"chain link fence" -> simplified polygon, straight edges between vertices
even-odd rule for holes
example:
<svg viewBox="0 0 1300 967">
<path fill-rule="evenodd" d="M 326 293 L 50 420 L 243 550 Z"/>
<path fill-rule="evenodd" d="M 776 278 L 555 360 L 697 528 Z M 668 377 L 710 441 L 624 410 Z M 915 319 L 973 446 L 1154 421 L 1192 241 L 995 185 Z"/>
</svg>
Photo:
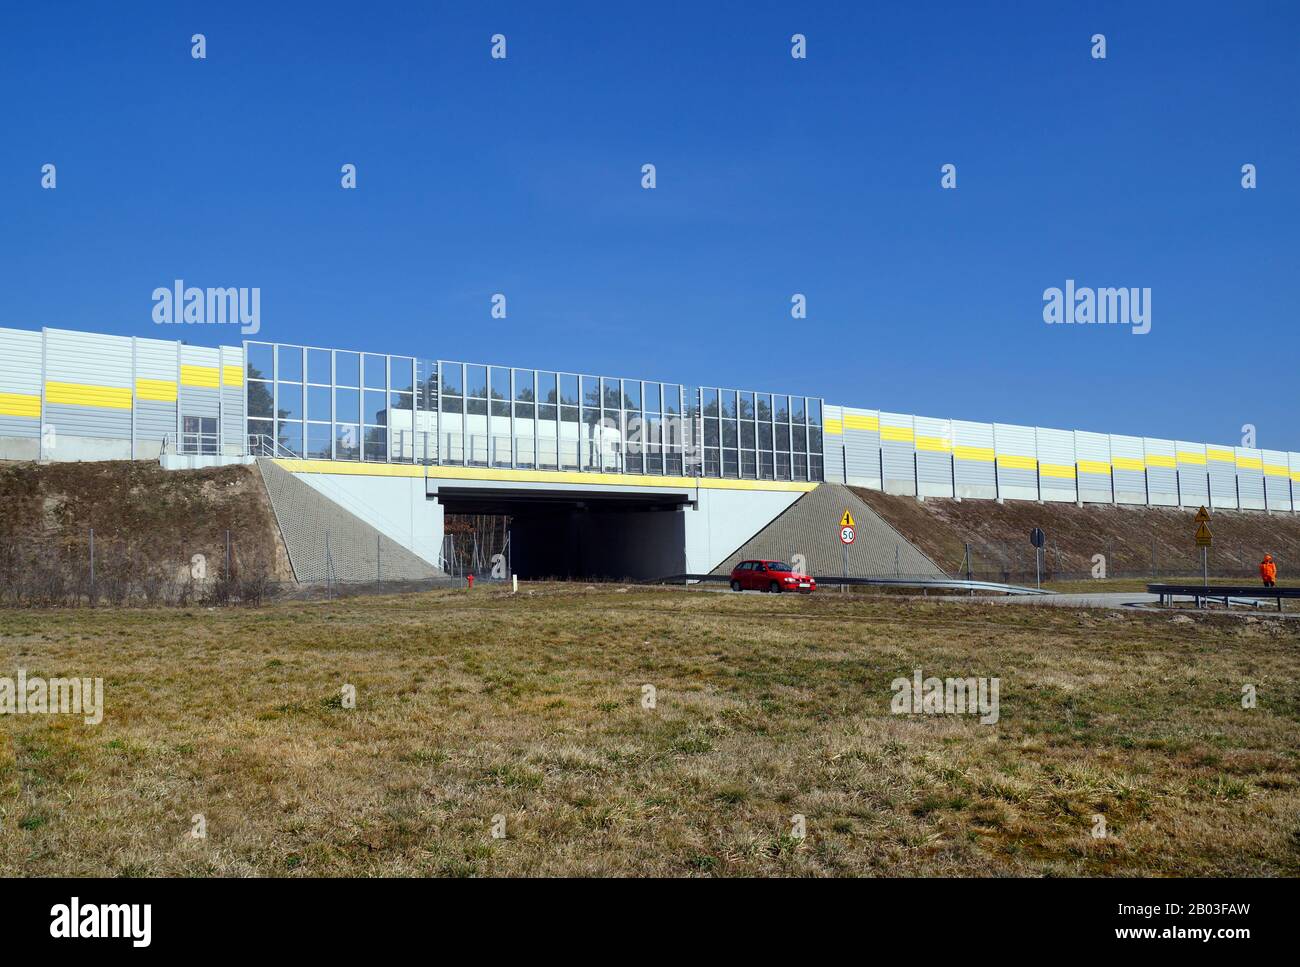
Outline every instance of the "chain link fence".
<svg viewBox="0 0 1300 967">
<path fill-rule="evenodd" d="M 1150 547 L 1138 549 L 1132 542 L 1126 546 L 1100 545 L 1090 557 L 1065 551 L 1049 535 L 1036 560 L 1036 549 L 1028 542 L 969 542 L 960 559 L 937 562 L 955 577 L 1020 585 L 1033 584 L 1041 577 L 1041 582 L 1111 579 L 1162 580 L 1176 578 L 1201 578 L 1204 572 L 1200 548 L 1172 549 L 1152 540 Z M 1249 582 L 1259 580 L 1257 562 L 1270 550 L 1217 541 L 1209 550 L 1205 562 L 1209 577 Z M 1288 573 L 1286 560 L 1271 552 L 1281 577 Z"/>
<path fill-rule="evenodd" d="M 260 552 L 244 549 L 230 531 L 218 546 L 205 544 L 166 546 L 144 537 L 131 541 L 98 539 L 93 528 L 81 533 L 44 539 L 16 539 L 0 544 L 0 605 L 15 607 L 52 607 L 154 605 L 259 605 L 276 590 L 273 564 Z"/>
<path fill-rule="evenodd" d="M 218 542 L 166 542 L 144 536 L 137 540 L 105 539 L 91 528 L 79 533 L 37 538 L 23 536 L 0 542 L 0 606 L 36 608 L 114 606 L 257 606 L 273 598 L 329 598 L 381 593 L 402 593 L 468 585 L 471 579 L 484 583 L 509 582 L 511 574 L 508 520 L 501 517 L 454 517 L 450 515 L 439 562 L 444 574 L 421 580 L 397 580 L 385 573 L 383 555 L 376 555 L 373 579 L 353 575 L 344 581 L 328 566 L 323 580 L 303 583 L 278 577 L 275 565 L 263 549 L 265 541 L 241 541 L 239 533 L 227 530 Z"/>
</svg>

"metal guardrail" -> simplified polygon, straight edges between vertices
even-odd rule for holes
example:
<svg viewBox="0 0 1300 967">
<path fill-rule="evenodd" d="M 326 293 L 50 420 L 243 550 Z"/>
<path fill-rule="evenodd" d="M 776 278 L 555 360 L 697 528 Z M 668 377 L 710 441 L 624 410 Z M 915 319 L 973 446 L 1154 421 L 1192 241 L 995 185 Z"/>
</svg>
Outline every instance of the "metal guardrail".
<svg viewBox="0 0 1300 967">
<path fill-rule="evenodd" d="M 1198 608 L 1203 607 L 1202 601 L 1223 600 L 1225 608 L 1230 608 L 1232 603 L 1240 605 L 1258 607 L 1262 598 L 1276 599 L 1278 612 L 1282 611 L 1283 598 L 1300 599 L 1300 587 L 1275 587 L 1271 588 L 1254 586 L 1203 585 L 1151 583 L 1146 585 L 1148 593 L 1159 595 L 1161 606 L 1177 597 L 1190 597 L 1194 599 Z"/>
<path fill-rule="evenodd" d="M 957 579 L 897 578 L 872 578 L 821 576 L 813 575 L 818 585 L 829 585 L 889 587 L 931 590 L 979 591 L 1019 596 L 1028 595 L 1032 596 L 1050 594 L 1049 591 L 1001 583 Z M 680 574 L 641 582 L 648 584 L 669 584 L 694 582 L 707 583 L 729 583 L 730 575 L 702 574 Z"/>
</svg>

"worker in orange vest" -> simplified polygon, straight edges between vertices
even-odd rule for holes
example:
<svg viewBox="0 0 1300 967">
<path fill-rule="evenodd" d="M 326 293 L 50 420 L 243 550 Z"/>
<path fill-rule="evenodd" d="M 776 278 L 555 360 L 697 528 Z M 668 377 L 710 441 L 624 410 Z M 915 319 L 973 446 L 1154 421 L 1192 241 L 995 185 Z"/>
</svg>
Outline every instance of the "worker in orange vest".
<svg viewBox="0 0 1300 967">
<path fill-rule="evenodd" d="M 1259 572 L 1265 587 L 1276 587 L 1276 582 L 1277 568 L 1270 554 L 1266 554 L 1259 566 Z"/>
</svg>

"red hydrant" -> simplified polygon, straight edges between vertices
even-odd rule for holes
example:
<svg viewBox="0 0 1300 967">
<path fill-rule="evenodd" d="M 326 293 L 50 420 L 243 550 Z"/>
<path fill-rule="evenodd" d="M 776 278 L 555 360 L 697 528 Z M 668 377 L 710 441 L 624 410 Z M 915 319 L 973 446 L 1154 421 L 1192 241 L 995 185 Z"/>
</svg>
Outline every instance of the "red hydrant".
<svg viewBox="0 0 1300 967">
<path fill-rule="evenodd" d="M 467 574 L 468 589 L 472 589 L 474 581 L 474 574 Z"/>
</svg>

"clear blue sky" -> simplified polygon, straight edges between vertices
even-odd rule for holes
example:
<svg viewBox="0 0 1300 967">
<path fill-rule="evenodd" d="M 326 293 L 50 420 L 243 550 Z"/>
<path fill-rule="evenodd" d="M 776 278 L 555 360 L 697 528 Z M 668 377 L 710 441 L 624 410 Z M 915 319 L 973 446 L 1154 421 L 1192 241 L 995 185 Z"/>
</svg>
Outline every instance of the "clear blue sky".
<svg viewBox="0 0 1300 967">
<path fill-rule="evenodd" d="M 1300 3 L 905 3 L 146 3 L 4 4 L 0 19 L 0 326 L 71 328 L 238 344 L 237 329 L 155 327 L 150 292 L 179 278 L 194 286 L 260 286 L 265 339 L 819 395 L 828 401 L 930 415 L 1238 443 L 1243 422 L 1257 425 L 1260 446 L 1300 450 L 1295 401 L 1300 250 Z M 1153 330 L 1044 325 L 1041 292 L 1070 278 L 1082 285 L 1151 287 Z M 942 164 L 958 165 L 958 190 L 940 190 Z M 338 186 L 343 163 L 358 165 L 358 190 Z M 489 318 L 492 293 L 507 294 L 508 319 Z M 1241 189 L 1241 164 L 1258 165 L 1259 188 Z M 794 292 L 807 294 L 808 320 L 789 318 Z M 507 60 L 489 58 L 491 34 L 507 35 Z M 789 57 L 792 33 L 807 34 L 807 60 Z M 58 189 L 41 190 L 40 167 L 57 164 Z M 1107 35 L 1107 60 L 1090 58 L 1090 36 Z M 207 35 L 207 60 L 190 57 L 192 33 Z M 657 165 L 658 188 L 642 190 L 640 166 Z"/>
</svg>

